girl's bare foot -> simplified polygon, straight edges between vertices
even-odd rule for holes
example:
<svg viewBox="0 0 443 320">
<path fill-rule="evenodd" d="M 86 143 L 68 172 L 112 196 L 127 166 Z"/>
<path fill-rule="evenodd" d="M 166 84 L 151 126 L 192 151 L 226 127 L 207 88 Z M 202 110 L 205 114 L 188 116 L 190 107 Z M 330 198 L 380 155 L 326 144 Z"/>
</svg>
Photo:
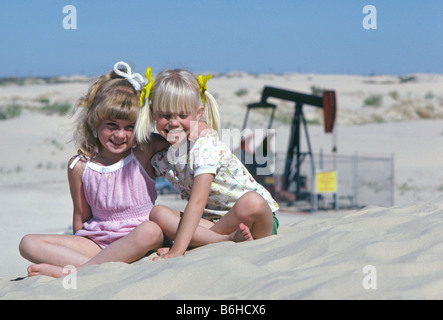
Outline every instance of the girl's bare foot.
<svg viewBox="0 0 443 320">
<path fill-rule="evenodd" d="M 165 247 L 157 249 L 157 254 L 160 256 L 165 254 L 168 253 L 170 248 L 168 247 Z"/>
<path fill-rule="evenodd" d="M 239 227 L 231 236 L 232 237 L 231 240 L 235 242 L 249 241 L 254 240 L 249 228 L 245 224 L 241 223 L 240 222 Z"/>
<path fill-rule="evenodd" d="M 30 266 L 27 268 L 28 274 L 28 276 L 46 275 L 51 277 L 58 278 L 66 276 L 67 274 L 63 272 L 63 268 L 58 266 L 48 264 L 44 263 L 39 263 L 41 264 L 34 264 Z"/>
</svg>

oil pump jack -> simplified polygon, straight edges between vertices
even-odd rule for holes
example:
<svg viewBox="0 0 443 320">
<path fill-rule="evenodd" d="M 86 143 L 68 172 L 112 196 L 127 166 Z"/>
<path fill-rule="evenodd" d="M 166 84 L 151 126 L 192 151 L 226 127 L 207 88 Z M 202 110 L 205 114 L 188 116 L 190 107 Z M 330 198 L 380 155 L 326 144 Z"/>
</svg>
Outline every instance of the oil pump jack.
<svg viewBox="0 0 443 320">
<path fill-rule="evenodd" d="M 300 167 L 306 156 L 310 156 L 312 167 L 313 162 L 311 146 L 309 138 L 307 125 L 302 108 L 307 105 L 323 109 L 324 121 L 324 129 L 325 133 L 331 133 L 333 130 L 337 111 L 335 91 L 324 91 L 322 96 L 312 95 L 266 86 L 263 90 L 260 102 L 256 103 L 248 104 L 246 114 L 244 120 L 242 131 L 247 128 L 247 124 L 250 110 L 255 109 L 271 109 L 270 119 L 268 125 L 268 129 L 271 128 L 277 106 L 266 101 L 271 97 L 294 102 L 294 113 L 291 122 L 290 136 L 285 159 L 285 165 L 282 184 L 278 189 L 284 191 L 287 195 L 295 183 L 295 199 L 303 199 L 310 193 L 302 190 L 302 186 L 306 183 L 301 175 Z M 245 163 L 245 139 L 243 136 L 242 141 L 242 161 L 257 181 L 261 183 L 278 199 L 280 195 L 276 194 L 275 181 L 273 174 L 266 176 L 257 175 L 257 169 L 262 165 L 256 162 L 255 153 L 252 156 L 252 163 Z M 307 144 L 307 151 L 301 151 L 301 129 L 302 125 L 304 130 Z M 265 137 L 262 144 L 266 154 L 267 137 Z"/>
</svg>

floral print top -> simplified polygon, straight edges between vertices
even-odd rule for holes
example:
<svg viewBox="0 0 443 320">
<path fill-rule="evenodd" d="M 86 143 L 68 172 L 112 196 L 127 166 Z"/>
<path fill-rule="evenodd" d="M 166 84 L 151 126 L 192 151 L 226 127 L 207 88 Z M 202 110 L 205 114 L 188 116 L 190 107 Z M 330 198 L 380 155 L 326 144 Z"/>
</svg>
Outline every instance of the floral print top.
<svg viewBox="0 0 443 320">
<path fill-rule="evenodd" d="M 280 208 L 269 192 L 260 184 L 256 181 L 241 162 L 231 151 L 227 146 L 220 141 L 217 135 L 209 135 L 200 138 L 193 142 L 188 140 L 183 143 L 180 147 L 175 148 L 171 146 L 167 149 L 154 155 L 151 161 L 157 176 L 165 176 L 169 181 L 181 194 L 182 199 L 189 200 L 191 193 L 194 177 L 200 174 L 208 173 L 214 175 L 214 179 L 212 183 L 207 205 L 203 216 L 208 217 L 221 216 L 227 213 L 229 209 L 233 207 L 237 200 L 248 191 L 254 191 L 260 194 L 267 202 L 273 212 L 275 212 Z"/>
</svg>

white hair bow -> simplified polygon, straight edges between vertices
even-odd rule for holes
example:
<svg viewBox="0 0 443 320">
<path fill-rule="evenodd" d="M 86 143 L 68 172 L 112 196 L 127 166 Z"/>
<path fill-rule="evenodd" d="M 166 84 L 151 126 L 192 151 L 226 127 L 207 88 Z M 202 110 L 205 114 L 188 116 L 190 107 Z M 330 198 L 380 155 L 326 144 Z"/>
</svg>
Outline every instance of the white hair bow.
<svg viewBox="0 0 443 320">
<path fill-rule="evenodd" d="M 137 73 L 132 73 L 130 66 L 126 63 L 122 61 L 118 61 L 114 66 L 114 70 L 116 74 L 124 78 L 133 86 L 135 90 L 140 91 L 144 84 L 144 80 L 141 74 Z M 118 68 L 121 67 L 123 68 Z"/>
</svg>

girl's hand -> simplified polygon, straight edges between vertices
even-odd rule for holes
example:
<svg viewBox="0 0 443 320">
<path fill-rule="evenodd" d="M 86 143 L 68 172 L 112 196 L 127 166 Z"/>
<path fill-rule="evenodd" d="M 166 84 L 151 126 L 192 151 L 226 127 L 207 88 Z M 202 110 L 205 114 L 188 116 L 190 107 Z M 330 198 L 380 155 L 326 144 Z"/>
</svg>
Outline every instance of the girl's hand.
<svg viewBox="0 0 443 320">
<path fill-rule="evenodd" d="M 161 248 L 157 250 L 158 257 L 156 257 L 152 260 L 155 261 L 165 259 L 173 258 L 179 256 L 183 254 L 182 252 L 182 254 L 171 252 L 170 248 Z"/>
<path fill-rule="evenodd" d="M 174 242 L 169 252 L 163 254 L 159 253 L 160 256 L 155 258 L 154 261 L 160 259 L 166 259 L 179 256 L 184 254 L 190 244 L 196 230 L 198 226 L 208 199 L 210 189 L 214 176 L 208 173 L 203 173 L 195 176 L 190 198 L 186 206 L 176 233 L 174 238 Z"/>
</svg>

